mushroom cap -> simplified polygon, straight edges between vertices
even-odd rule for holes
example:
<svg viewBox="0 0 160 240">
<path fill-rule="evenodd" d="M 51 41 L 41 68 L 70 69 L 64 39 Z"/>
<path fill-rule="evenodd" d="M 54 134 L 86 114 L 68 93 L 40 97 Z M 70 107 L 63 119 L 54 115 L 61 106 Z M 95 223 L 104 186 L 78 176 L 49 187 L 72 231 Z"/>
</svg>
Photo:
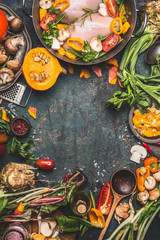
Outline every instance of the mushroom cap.
<svg viewBox="0 0 160 240">
<path fill-rule="evenodd" d="M 6 54 L 6 52 L 4 47 L 1 43 L 0 45 L 0 56 L 1 54 L 4 55 Z"/>
<path fill-rule="evenodd" d="M 156 181 L 154 177 L 150 176 L 148 176 L 145 180 L 145 184 L 144 184 L 146 189 L 149 190 L 150 190 L 154 189 L 156 185 Z"/>
<path fill-rule="evenodd" d="M 23 22 L 21 18 L 16 17 L 12 19 L 9 24 L 10 24 L 11 31 L 15 33 L 17 33 L 21 31 L 23 27 Z"/>
<path fill-rule="evenodd" d="M 95 51 L 100 52 L 102 51 L 102 45 L 101 41 L 96 38 L 98 37 L 93 38 L 90 42 L 90 45 L 91 49 Z"/>
<path fill-rule="evenodd" d="M 0 65 L 5 63 L 6 62 L 8 57 L 6 56 L 8 55 L 1 54 L 0 57 Z"/>
<path fill-rule="evenodd" d="M 145 148 L 142 146 L 138 145 L 134 145 L 134 147 L 133 145 L 130 151 L 132 155 L 134 152 L 140 152 L 141 156 L 141 158 L 145 158 L 147 156 L 147 152 L 146 148 Z"/>
<path fill-rule="evenodd" d="M 0 71 L 0 78 L 3 82 L 3 84 L 5 84 L 12 81 L 14 77 L 14 74 L 12 70 L 7 68 L 2 68 Z"/>
<path fill-rule="evenodd" d="M 39 3 L 40 7 L 43 9 L 48 9 L 52 7 L 52 1 L 50 0 L 40 0 Z"/>
<path fill-rule="evenodd" d="M 154 172 L 153 176 L 156 180 L 157 181 L 159 182 L 160 180 L 160 171 L 155 173 Z"/>
<path fill-rule="evenodd" d="M 129 214 L 128 215 L 129 208 L 129 204 L 124 202 L 125 203 L 121 203 L 121 204 L 117 206 L 115 211 L 116 215 L 120 217 L 121 218 L 128 218 Z"/>
<path fill-rule="evenodd" d="M 21 66 L 18 59 L 14 59 L 16 60 L 11 60 L 7 62 L 7 68 L 11 69 L 13 72 L 17 72 L 20 68 Z"/>
<path fill-rule="evenodd" d="M 139 192 L 137 195 L 137 201 L 141 202 L 140 203 L 140 204 L 145 205 L 147 201 L 149 198 L 149 194 L 147 190 L 146 190 L 142 192 Z"/>
<path fill-rule="evenodd" d="M 14 37 L 13 39 L 13 37 L 8 38 L 5 42 L 5 48 L 7 52 L 11 55 L 15 55 L 17 52 L 18 51 L 18 47 L 13 44 Z"/>
<path fill-rule="evenodd" d="M 160 196 L 160 192 L 159 192 L 158 188 L 154 188 L 153 190 L 149 191 L 149 200 L 157 200 L 159 197 Z"/>
</svg>

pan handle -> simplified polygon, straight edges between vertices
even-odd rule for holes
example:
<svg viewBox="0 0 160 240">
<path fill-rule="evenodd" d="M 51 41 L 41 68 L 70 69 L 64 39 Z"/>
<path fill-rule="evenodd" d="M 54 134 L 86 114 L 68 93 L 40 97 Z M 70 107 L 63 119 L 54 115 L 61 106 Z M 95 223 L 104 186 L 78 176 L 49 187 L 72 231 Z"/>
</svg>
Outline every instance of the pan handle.
<svg viewBox="0 0 160 240">
<path fill-rule="evenodd" d="M 142 35 L 146 27 L 147 21 L 148 16 L 147 18 L 147 12 L 144 10 L 140 10 L 136 9 L 137 12 L 143 12 L 144 14 L 144 22 L 142 28 L 140 32 L 138 30 L 138 34 L 132 34 L 131 38 L 132 37 L 138 37 Z"/>
<path fill-rule="evenodd" d="M 22 9 L 23 11 L 26 16 L 32 18 L 33 16 L 29 14 L 26 10 L 25 5 L 25 1 L 27 0 L 23 0 L 23 4 Z"/>
</svg>

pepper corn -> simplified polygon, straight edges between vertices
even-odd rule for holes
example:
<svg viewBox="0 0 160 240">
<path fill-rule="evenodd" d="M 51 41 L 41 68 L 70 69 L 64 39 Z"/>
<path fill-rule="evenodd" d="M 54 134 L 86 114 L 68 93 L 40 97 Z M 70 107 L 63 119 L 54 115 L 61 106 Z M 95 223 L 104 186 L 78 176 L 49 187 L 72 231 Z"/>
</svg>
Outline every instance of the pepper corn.
<svg viewBox="0 0 160 240">
<path fill-rule="evenodd" d="M 62 5 L 61 9 L 60 7 L 61 12 L 62 12 L 67 9 L 70 5 L 70 4 L 69 0 L 55 0 L 54 4 L 53 2 L 53 6 L 55 9 L 58 5 Z"/>
<path fill-rule="evenodd" d="M 78 51 L 82 51 L 84 44 L 84 42 L 79 38 L 69 38 L 67 41 L 67 45 L 72 48 Z"/>
<path fill-rule="evenodd" d="M 139 191 L 143 192 L 145 189 L 145 184 L 144 186 L 145 180 L 149 175 L 150 177 L 150 172 L 149 168 L 145 167 L 141 167 L 136 170 L 137 182 L 137 186 Z"/>
</svg>

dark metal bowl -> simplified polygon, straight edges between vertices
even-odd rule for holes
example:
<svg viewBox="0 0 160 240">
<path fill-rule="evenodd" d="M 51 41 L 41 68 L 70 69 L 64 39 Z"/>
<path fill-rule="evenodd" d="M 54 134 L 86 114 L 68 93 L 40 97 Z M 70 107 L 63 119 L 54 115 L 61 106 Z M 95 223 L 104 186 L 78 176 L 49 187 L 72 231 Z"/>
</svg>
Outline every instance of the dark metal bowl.
<svg viewBox="0 0 160 240">
<path fill-rule="evenodd" d="M 22 32 L 23 35 L 26 41 L 26 50 L 24 56 L 24 58 L 26 54 L 32 47 L 32 43 L 30 37 L 26 28 L 24 24 L 24 26 Z M 14 79 L 13 81 L 8 83 L 4 85 L 0 85 L 0 91 L 2 91 L 6 90 L 12 86 L 17 80 L 18 79 L 22 72 L 21 68 L 16 74 L 15 73 Z M 7 15 L 12 16 L 19 17 L 12 9 L 5 5 L 0 3 L 0 9 L 6 13 Z"/>
<path fill-rule="evenodd" d="M 129 125 L 131 130 L 136 137 L 143 142 L 147 143 L 151 143 L 151 144 L 155 143 L 159 143 L 160 141 L 160 137 L 156 137 L 148 138 L 143 136 L 139 134 L 137 130 L 134 128 L 133 121 L 132 121 L 135 109 L 135 107 L 131 107 L 129 114 Z"/>
<path fill-rule="evenodd" d="M 23 117 L 18 117 L 14 118 L 11 122 L 11 129 L 14 134 L 15 135 L 19 137 L 22 137 L 28 134 L 29 131 L 31 126 L 29 120 Z M 21 120 L 25 122 L 27 126 L 27 130 L 23 133 L 20 134 L 16 133 L 13 127 L 13 125 L 19 120 Z"/>
<path fill-rule="evenodd" d="M 134 0 L 129 0 L 125 2 L 127 12 L 131 12 L 131 15 L 129 15 L 129 19 L 128 20 L 130 24 L 130 28 L 127 33 L 123 36 L 123 41 L 113 49 L 101 58 L 97 59 L 93 62 L 90 62 L 86 63 L 82 60 L 71 60 L 69 59 L 65 56 L 63 56 L 56 51 L 53 50 L 47 46 L 44 42 L 42 34 L 43 31 L 41 27 L 40 27 L 39 8 L 39 0 L 34 0 L 32 8 L 33 22 L 35 30 L 37 34 L 37 35 L 44 46 L 46 48 L 55 56 L 60 59 L 66 62 L 78 65 L 91 65 L 100 63 L 105 61 L 111 58 L 121 51 L 126 45 L 127 43 L 130 39 L 134 30 L 136 22 L 137 15 L 136 10 L 136 5 Z"/>
</svg>

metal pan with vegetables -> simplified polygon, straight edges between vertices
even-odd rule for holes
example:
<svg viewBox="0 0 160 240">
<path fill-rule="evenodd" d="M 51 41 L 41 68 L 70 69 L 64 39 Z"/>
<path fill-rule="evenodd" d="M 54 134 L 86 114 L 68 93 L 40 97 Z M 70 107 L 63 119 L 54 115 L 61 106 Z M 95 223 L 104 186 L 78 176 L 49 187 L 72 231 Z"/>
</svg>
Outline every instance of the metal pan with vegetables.
<svg viewBox="0 0 160 240">
<path fill-rule="evenodd" d="M 57 57 L 67 62 L 83 65 L 90 65 L 102 62 L 112 57 L 122 50 L 123 47 L 127 44 L 133 33 L 136 21 L 136 9 L 134 0 L 126 1 L 127 2 L 119 1 L 118 3 L 114 0 L 109 0 L 104 2 L 101 0 L 86 0 L 82 1 L 64 0 L 54 0 L 56 1 L 48 0 L 47 1 L 41 0 L 34 0 L 33 5 L 33 23 L 38 36 L 41 41 L 49 51 Z"/>
<path fill-rule="evenodd" d="M 31 49 L 31 41 L 26 28 L 23 23 L 22 19 L 8 7 L 2 4 L 0 4 L 0 91 L 3 91 L 11 87 L 16 81 L 22 72 L 21 69 L 21 65 L 22 65 L 25 54 Z"/>
</svg>

